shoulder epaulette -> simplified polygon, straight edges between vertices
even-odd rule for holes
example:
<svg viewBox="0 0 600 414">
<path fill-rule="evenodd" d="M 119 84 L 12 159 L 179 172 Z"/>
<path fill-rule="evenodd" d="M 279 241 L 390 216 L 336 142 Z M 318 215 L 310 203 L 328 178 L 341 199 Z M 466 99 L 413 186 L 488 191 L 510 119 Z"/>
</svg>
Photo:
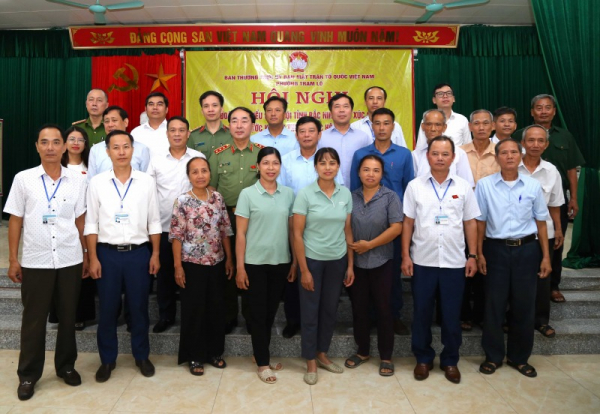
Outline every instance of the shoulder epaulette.
<svg viewBox="0 0 600 414">
<path fill-rule="evenodd" d="M 82 120 L 73 122 L 72 125 L 77 125 L 85 122 L 88 119 L 84 119 Z"/>
<path fill-rule="evenodd" d="M 201 127 L 198 127 L 190 131 L 190 133 L 195 132 L 197 131 L 202 132 L 202 130 L 203 126 L 199 126 Z"/>
<path fill-rule="evenodd" d="M 261 144 L 257 143 L 253 143 L 254 145 L 255 146 L 260 149 L 264 148 L 265 146 Z"/>
<path fill-rule="evenodd" d="M 230 147 L 232 145 L 228 144 L 226 144 L 214 150 L 214 153 L 215 155 L 220 153 L 224 151 Z"/>
</svg>

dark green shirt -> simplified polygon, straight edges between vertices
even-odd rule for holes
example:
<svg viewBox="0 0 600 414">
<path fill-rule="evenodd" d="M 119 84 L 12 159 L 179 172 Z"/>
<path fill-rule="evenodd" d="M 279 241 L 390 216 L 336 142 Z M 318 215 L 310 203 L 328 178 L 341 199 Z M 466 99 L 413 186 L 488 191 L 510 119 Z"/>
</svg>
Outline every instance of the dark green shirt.
<svg viewBox="0 0 600 414">
<path fill-rule="evenodd" d="M 577 145 L 573 136 L 568 130 L 554 126 L 549 129 L 550 143 L 547 149 L 542 153 L 542 159 L 551 163 L 557 168 L 561 176 L 563 189 L 565 191 L 570 188 L 567 171 L 586 164 L 584 158 L 580 150 Z M 521 143 L 522 138 L 523 128 L 513 133 L 512 138 Z"/>
<path fill-rule="evenodd" d="M 72 125 L 79 127 L 85 130 L 88 136 L 89 143 L 90 147 L 102 141 L 104 141 L 105 137 L 105 131 L 102 120 L 98 127 L 94 129 L 91 122 L 90 118 L 79 121 L 73 122 Z"/>
<path fill-rule="evenodd" d="M 194 149 L 203 153 L 207 159 L 210 159 L 214 151 L 226 144 L 233 144 L 233 140 L 229 131 L 229 128 L 221 123 L 220 127 L 214 135 L 208 129 L 206 125 L 192 130 L 188 142 L 188 147 Z"/>
</svg>

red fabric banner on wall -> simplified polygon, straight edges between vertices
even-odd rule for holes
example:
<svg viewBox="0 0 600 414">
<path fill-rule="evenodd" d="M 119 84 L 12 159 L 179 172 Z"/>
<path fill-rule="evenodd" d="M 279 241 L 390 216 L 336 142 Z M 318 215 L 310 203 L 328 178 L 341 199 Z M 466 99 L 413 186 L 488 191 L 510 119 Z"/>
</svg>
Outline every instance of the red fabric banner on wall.
<svg viewBox="0 0 600 414">
<path fill-rule="evenodd" d="M 182 90 L 181 63 L 178 51 L 172 55 L 163 54 L 147 56 L 104 56 L 92 58 L 92 87 L 103 89 L 108 93 L 109 105 L 119 105 L 129 113 L 129 131 L 140 124 L 140 116 L 145 110 L 145 97 L 152 92 L 163 92 L 169 101 L 169 111 L 166 118 L 181 115 Z"/>
</svg>

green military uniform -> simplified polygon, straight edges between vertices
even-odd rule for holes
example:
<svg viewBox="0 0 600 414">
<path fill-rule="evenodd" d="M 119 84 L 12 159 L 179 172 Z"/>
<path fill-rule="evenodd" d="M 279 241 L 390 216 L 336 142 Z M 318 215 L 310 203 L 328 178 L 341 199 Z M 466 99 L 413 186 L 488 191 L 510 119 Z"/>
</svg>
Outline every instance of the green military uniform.
<svg viewBox="0 0 600 414">
<path fill-rule="evenodd" d="M 207 159 L 210 159 L 214 151 L 226 144 L 232 144 L 233 140 L 229 131 L 229 128 L 221 123 L 219 128 L 214 135 L 209 131 L 206 125 L 192 130 L 188 142 L 188 147 L 194 149 L 203 153 Z"/>
<path fill-rule="evenodd" d="M 90 147 L 99 142 L 104 141 L 106 135 L 102 120 L 100 124 L 97 128 L 93 128 L 92 123 L 89 117 L 88 118 L 80 121 L 73 122 L 72 125 L 79 127 L 85 130 L 88 136 L 89 143 Z"/>
</svg>

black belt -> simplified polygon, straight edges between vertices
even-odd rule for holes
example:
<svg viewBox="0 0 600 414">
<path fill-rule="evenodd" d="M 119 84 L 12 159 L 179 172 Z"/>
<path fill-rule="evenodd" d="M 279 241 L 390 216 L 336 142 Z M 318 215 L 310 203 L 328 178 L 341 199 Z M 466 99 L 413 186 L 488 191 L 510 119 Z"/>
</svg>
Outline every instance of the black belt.
<svg viewBox="0 0 600 414">
<path fill-rule="evenodd" d="M 98 243 L 98 245 L 114 250 L 116 250 L 119 252 L 123 252 L 135 250 L 139 248 L 146 247 L 148 246 L 148 243 L 138 244 L 140 245 L 132 244 L 125 244 L 117 245 L 106 243 Z"/>
<path fill-rule="evenodd" d="M 525 244 L 535 240 L 537 239 L 537 235 L 536 234 L 532 234 L 519 239 L 500 239 L 486 238 L 486 240 L 493 242 L 504 244 L 507 246 L 512 247 L 517 247 Z"/>
</svg>

